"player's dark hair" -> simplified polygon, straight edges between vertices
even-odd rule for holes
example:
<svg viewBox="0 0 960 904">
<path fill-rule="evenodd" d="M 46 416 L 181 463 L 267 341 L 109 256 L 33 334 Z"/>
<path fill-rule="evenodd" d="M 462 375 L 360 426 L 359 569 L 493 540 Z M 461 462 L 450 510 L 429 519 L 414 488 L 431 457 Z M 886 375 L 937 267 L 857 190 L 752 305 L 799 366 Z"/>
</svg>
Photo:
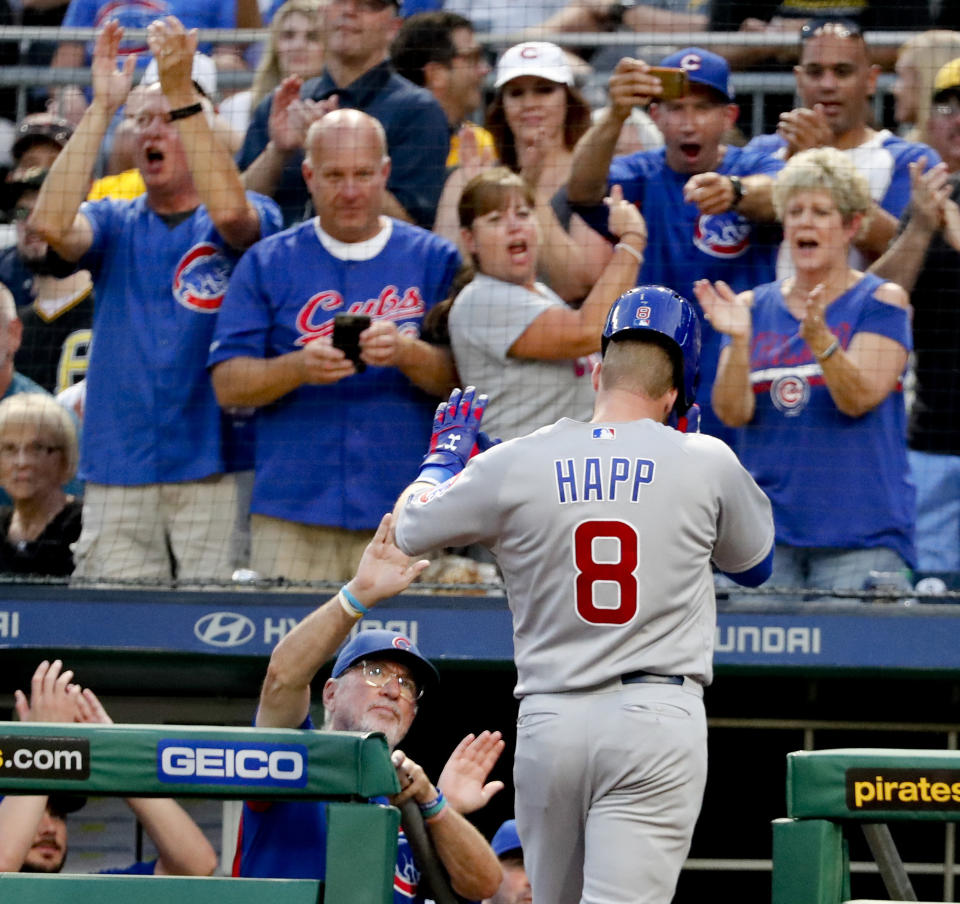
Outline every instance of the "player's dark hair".
<svg viewBox="0 0 960 904">
<path fill-rule="evenodd" d="M 485 128 L 491 133 L 499 161 L 505 166 L 515 171 L 519 170 L 518 158 L 514 136 L 507 122 L 503 100 L 503 87 L 500 88 L 486 111 Z M 570 151 L 591 126 L 590 106 L 578 88 L 564 85 L 567 95 L 567 107 L 564 125 L 564 145 Z"/>
<path fill-rule="evenodd" d="M 462 15 L 448 11 L 440 10 L 414 14 L 404 20 L 395 37 L 390 49 L 390 59 L 395 70 L 402 76 L 422 87 L 425 85 L 424 67 L 431 62 L 450 64 L 458 53 L 452 37 L 452 31 L 462 28 L 473 30 L 473 24 Z"/>
</svg>

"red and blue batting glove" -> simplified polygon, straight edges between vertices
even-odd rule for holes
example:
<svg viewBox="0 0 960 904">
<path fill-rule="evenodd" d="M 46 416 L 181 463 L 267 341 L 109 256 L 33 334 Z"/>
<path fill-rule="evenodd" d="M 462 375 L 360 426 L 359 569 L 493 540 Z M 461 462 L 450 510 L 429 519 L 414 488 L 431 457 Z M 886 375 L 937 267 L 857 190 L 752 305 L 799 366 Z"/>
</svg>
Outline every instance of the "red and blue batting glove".
<svg viewBox="0 0 960 904">
<path fill-rule="evenodd" d="M 459 388 L 453 390 L 448 401 L 441 403 L 436 410 L 429 449 L 421 464 L 418 480 L 437 484 L 443 482 L 462 471 L 471 456 L 486 450 L 499 441 L 490 439 L 479 429 L 488 398 L 484 393 L 475 398 L 476 389 L 469 385 L 462 393 Z"/>
<path fill-rule="evenodd" d="M 682 433 L 699 433 L 700 428 L 701 410 L 699 404 L 693 403 L 688 410 L 685 415 L 677 417 L 676 411 L 672 411 L 667 421 L 667 425 L 672 427 Z"/>
</svg>

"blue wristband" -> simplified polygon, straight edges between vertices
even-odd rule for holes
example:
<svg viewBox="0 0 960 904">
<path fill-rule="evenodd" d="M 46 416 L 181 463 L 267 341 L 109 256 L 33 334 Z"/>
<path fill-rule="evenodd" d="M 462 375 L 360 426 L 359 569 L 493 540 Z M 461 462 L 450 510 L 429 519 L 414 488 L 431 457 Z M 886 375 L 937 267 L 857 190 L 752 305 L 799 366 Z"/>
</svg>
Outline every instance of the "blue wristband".
<svg viewBox="0 0 960 904">
<path fill-rule="evenodd" d="M 421 811 L 422 817 L 426 820 L 431 818 L 439 814 L 443 810 L 447 803 L 446 799 L 442 791 L 438 791 L 437 797 L 426 804 L 418 804 Z"/>
<path fill-rule="evenodd" d="M 343 585 L 339 592 L 351 607 L 361 616 L 368 614 L 369 609 L 357 600 L 355 596 L 348 590 L 347 585 Z"/>
</svg>

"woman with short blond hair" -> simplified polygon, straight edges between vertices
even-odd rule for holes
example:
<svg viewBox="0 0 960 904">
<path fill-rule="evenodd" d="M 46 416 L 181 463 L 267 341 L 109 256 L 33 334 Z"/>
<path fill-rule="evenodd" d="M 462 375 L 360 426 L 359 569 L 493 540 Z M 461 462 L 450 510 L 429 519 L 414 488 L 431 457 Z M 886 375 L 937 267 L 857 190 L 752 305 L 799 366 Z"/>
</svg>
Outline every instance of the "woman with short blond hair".
<svg viewBox="0 0 960 904">
<path fill-rule="evenodd" d="M 0 573 L 66 576 L 72 573 L 74 566 L 71 544 L 79 537 L 81 519 L 81 503 L 65 492 L 63 486 L 75 476 L 78 454 L 77 434 L 71 415 L 50 396 L 37 393 L 19 393 L 0 401 L 0 484 L 13 501 L 12 506 L 0 506 Z"/>
</svg>

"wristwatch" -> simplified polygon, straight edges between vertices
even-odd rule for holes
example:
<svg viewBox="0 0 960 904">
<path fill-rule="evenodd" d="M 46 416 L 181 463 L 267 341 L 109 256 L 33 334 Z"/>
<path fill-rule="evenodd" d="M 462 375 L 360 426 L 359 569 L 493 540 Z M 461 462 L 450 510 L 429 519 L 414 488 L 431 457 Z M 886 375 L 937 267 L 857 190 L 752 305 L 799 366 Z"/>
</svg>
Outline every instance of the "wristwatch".
<svg viewBox="0 0 960 904">
<path fill-rule="evenodd" d="M 608 7 L 606 15 L 608 23 L 613 26 L 620 26 L 627 11 L 643 4 L 640 0 L 617 0 Z"/>
<path fill-rule="evenodd" d="M 733 192 L 733 200 L 729 209 L 736 210 L 742 201 L 746 194 L 746 190 L 740 178 L 733 175 L 728 176 Z"/>
</svg>

